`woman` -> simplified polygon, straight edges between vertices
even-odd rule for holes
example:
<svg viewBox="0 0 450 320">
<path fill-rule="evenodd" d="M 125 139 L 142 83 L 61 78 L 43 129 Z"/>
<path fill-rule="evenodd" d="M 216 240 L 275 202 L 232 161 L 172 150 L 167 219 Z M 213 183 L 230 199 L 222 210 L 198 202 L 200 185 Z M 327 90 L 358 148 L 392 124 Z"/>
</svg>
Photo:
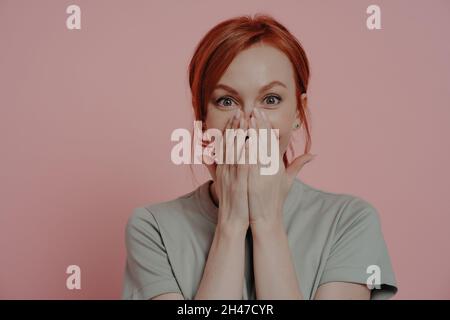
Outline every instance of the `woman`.
<svg viewBox="0 0 450 320">
<path fill-rule="evenodd" d="M 296 38 L 282 25 L 266 14 L 253 17 L 244 16 L 222 22 L 209 31 L 199 44 L 190 63 L 189 76 L 195 118 L 203 124 L 202 130 L 214 128 L 223 132 L 227 129 L 278 129 L 277 140 L 281 164 L 276 174 L 260 175 L 260 164 L 238 164 L 214 163 L 207 166 L 212 178 L 190 193 L 170 201 L 146 205 L 135 209 L 127 224 L 126 233 L 127 259 L 123 292 L 123 299 L 370 299 L 391 298 L 397 291 L 395 278 L 382 234 L 376 209 L 363 199 L 347 194 L 335 194 L 313 188 L 296 177 L 300 169 L 314 157 L 310 153 L 310 127 L 307 116 L 307 91 L 310 72 L 306 54 Z M 290 144 L 293 131 L 303 127 L 306 134 L 305 154 L 289 162 L 286 152 Z M 248 141 L 236 151 L 236 159 L 249 151 Z"/>
</svg>

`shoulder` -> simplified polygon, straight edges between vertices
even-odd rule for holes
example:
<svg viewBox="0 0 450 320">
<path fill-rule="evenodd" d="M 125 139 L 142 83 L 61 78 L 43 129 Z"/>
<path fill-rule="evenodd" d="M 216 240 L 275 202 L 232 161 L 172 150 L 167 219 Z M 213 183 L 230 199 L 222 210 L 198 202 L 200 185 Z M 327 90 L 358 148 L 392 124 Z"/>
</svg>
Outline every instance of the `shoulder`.
<svg viewBox="0 0 450 320">
<path fill-rule="evenodd" d="M 159 232 L 160 227 L 162 223 L 174 223 L 178 221 L 182 218 L 187 219 L 190 212 L 195 204 L 194 196 L 195 190 L 173 199 L 159 202 L 152 202 L 145 203 L 140 206 L 134 208 L 128 218 L 127 223 L 127 231 L 137 230 L 155 231 L 155 230 Z"/>
<path fill-rule="evenodd" d="M 298 186 L 295 188 L 302 191 L 301 198 L 304 203 L 301 207 L 306 206 L 306 208 L 316 208 L 315 212 L 319 211 L 319 213 L 324 218 L 326 217 L 332 219 L 338 227 L 343 227 L 351 225 L 357 222 L 362 222 L 377 225 L 379 224 L 379 215 L 375 206 L 365 198 L 349 193 L 338 193 L 322 190 L 314 187 L 296 178 L 295 183 Z"/>
</svg>

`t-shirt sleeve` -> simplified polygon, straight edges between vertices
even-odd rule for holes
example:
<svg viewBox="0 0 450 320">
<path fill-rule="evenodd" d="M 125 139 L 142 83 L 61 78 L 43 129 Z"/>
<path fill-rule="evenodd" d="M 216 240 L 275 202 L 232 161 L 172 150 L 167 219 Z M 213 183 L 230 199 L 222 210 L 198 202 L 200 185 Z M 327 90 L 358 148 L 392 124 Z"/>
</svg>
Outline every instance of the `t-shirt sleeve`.
<svg viewBox="0 0 450 320">
<path fill-rule="evenodd" d="M 348 282 L 364 284 L 368 286 L 371 291 L 371 299 L 388 299 L 395 295 L 397 291 L 397 284 L 384 238 L 382 234 L 380 220 L 377 210 L 369 203 L 359 198 L 351 205 L 347 206 L 338 220 L 329 256 L 323 273 L 319 285 L 329 282 Z"/>
<path fill-rule="evenodd" d="M 158 226 L 156 219 L 150 211 L 144 207 L 135 208 L 128 221 L 125 230 L 125 239 L 127 254 L 122 298 L 135 300 L 140 299 L 149 299 L 163 293 L 181 293 L 173 272 Z"/>
</svg>

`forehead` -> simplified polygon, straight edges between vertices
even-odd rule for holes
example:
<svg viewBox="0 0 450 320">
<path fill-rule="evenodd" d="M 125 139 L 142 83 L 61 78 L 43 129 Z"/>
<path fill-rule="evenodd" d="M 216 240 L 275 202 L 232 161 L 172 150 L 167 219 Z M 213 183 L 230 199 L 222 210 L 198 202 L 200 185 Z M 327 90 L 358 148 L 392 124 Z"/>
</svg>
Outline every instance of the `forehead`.
<svg viewBox="0 0 450 320">
<path fill-rule="evenodd" d="M 277 80 L 283 82 L 290 90 L 295 88 L 293 67 L 288 57 L 280 50 L 272 46 L 258 43 L 238 53 L 220 79 L 218 83 L 228 85 L 238 90 L 250 90 L 257 89 L 272 81 Z"/>
</svg>

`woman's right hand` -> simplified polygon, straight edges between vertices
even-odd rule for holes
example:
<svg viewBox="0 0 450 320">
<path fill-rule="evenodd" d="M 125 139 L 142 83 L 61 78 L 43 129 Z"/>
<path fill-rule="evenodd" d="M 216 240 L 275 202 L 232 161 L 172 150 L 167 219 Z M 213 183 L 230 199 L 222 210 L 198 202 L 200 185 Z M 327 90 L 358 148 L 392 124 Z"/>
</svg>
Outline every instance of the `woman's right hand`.
<svg viewBox="0 0 450 320">
<path fill-rule="evenodd" d="M 237 147 L 238 151 L 234 153 L 234 160 L 232 164 L 226 164 L 226 129 L 236 129 L 240 128 L 244 130 L 248 130 L 248 124 L 245 120 L 242 111 L 239 110 L 236 115 L 230 118 L 224 130 L 223 137 L 223 163 L 218 163 L 216 167 L 216 178 L 213 185 L 215 189 L 217 197 L 219 201 L 218 220 L 218 225 L 224 228 L 246 232 L 249 226 L 249 212 L 247 190 L 247 185 L 249 168 L 247 159 L 248 157 L 248 142 L 244 143 L 241 147 Z M 237 145 L 237 139 L 235 135 L 233 143 L 233 147 Z M 245 160 L 245 164 L 238 164 L 238 159 Z"/>
</svg>

